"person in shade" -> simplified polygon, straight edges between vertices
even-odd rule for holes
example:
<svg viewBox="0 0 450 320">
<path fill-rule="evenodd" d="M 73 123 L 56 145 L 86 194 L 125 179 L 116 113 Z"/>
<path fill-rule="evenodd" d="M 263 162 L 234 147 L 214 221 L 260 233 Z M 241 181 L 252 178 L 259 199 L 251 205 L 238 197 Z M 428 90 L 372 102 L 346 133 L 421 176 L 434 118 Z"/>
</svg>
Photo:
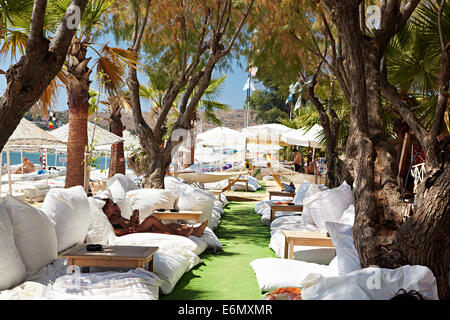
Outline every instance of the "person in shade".
<svg viewBox="0 0 450 320">
<path fill-rule="evenodd" d="M 132 215 L 129 220 L 121 216 L 121 210 L 119 206 L 110 199 L 101 199 L 106 202 L 102 209 L 112 226 L 116 235 L 121 236 L 132 233 L 140 233 L 144 232 L 159 233 L 183 236 L 188 237 L 191 235 L 201 237 L 205 229 L 208 224 L 208 220 L 206 218 L 199 226 L 195 227 L 174 223 L 164 224 L 156 216 L 149 216 L 141 223 L 139 223 L 139 210 L 134 210 Z"/>
<path fill-rule="evenodd" d="M 294 165 L 294 169 L 297 172 L 301 172 L 302 170 L 301 166 L 302 162 L 302 156 L 297 149 L 294 148 L 292 151 L 295 155 L 294 161 L 291 163 L 289 164 Z"/>
</svg>

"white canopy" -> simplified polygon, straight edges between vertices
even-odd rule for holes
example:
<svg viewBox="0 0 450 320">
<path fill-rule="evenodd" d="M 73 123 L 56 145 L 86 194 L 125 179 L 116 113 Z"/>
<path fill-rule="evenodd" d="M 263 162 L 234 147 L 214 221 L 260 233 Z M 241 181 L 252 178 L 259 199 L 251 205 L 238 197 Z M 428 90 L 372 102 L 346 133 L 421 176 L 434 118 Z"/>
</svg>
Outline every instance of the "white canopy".
<svg viewBox="0 0 450 320">
<path fill-rule="evenodd" d="M 248 143 L 265 144 L 278 144 L 282 142 L 281 137 L 283 134 L 287 134 L 296 130 L 288 127 L 281 124 L 271 123 L 273 124 L 266 124 L 248 127 L 242 129 L 242 133 L 246 135 L 248 139 Z"/>
<path fill-rule="evenodd" d="M 205 146 L 223 146 L 227 147 L 242 146 L 245 144 L 246 135 L 241 132 L 232 129 L 227 127 L 217 127 L 212 129 L 208 130 L 197 135 L 196 143 Z"/>
<path fill-rule="evenodd" d="M 104 129 L 97 125 L 97 127 L 94 123 L 88 122 L 88 143 L 90 144 L 92 140 L 92 136 L 94 135 L 94 139 L 93 143 L 95 147 L 99 146 L 110 145 L 124 140 L 124 139 Z M 69 124 L 67 124 L 50 132 L 61 140 L 67 143 L 68 139 Z"/>
<path fill-rule="evenodd" d="M 283 134 L 281 138 L 283 142 L 284 142 L 290 145 L 296 145 L 315 148 L 321 148 L 322 146 L 318 137 L 320 133 L 323 129 L 319 124 L 315 124 L 311 129 L 307 131 L 303 128 L 301 128 L 291 132 Z"/>
<path fill-rule="evenodd" d="M 19 124 L 13 133 L 8 140 L 9 144 L 12 146 L 36 146 L 40 147 L 51 146 L 65 146 L 66 142 L 46 131 L 45 131 L 31 122 L 24 118 L 22 118 Z"/>
</svg>

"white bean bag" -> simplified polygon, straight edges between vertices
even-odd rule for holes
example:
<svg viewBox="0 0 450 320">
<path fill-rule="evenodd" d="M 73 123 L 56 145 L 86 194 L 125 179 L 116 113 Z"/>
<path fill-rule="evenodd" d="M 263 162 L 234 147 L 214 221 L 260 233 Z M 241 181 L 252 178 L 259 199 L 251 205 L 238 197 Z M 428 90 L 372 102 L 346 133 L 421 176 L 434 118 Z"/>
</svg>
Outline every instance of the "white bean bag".
<svg viewBox="0 0 450 320">
<path fill-rule="evenodd" d="M 303 223 L 306 224 L 314 224 L 314 221 L 311 215 L 310 210 L 311 204 L 319 198 L 315 195 L 327 190 L 321 190 L 321 189 L 320 185 L 315 184 L 311 184 L 309 188 L 307 190 L 303 198 L 303 214 L 302 212 L 303 219 Z"/>
<path fill-rule="evenodd" d="M 159 209 L 173 209 L 175 205 L 176 197 L 170 190 L 160 189 L 147 188 L 145 189 L 139 189 L 130 191 L 126 193 L 126 200 L 128 204 L 132 211 L 138 209 L 139 211 L 139 220 L 141 224 L 148 216 L 153 215 L 154 210 Z"/>
<path fill-rule="evenodd" d="M 40 270 L 44 266 L 57 258 L 57 238 L 54 224 L 48 216 L 41 210 L 31 206 L 14 198 L 13 196 L 8 195 L 3 199 L 3 204 L 6 208 L 13 228 L 14 239 L 17 247 L 21 255 L 27 272 L 27 276 Z"/>
<path fill-rule="evenodd" d="M 24 280 L 26 275 L 26 271 L 24 263 L 15 243 L 13 232 L 13 228 L 6 209 L 3 204 L 0 203 L 0 274 L 0 291 L 3 290 L 8 289 L 18 284 Z"/>
<path fill-rule="evenodd" d="M 54 188 L 49 191 L 45 199 L 41 208 L 53 222 L 55 224 L 57 240 L 57 250 L 60 252 L 76 244 L 84 241 L 89 224 L 90 212 L 90 207 L 88 198 L 83 186 L 75 186 L 67 189 Z"/>
<path fill-rule="evenodd" d="M 128 200 L 126 195 L 126 191 L 120 182 L 121 181 L 115 180 L 108 188 L 109 192 L 112 196 L 112 200 L 120 207 L 121 211 L 121 216 L 128 219 L 130 218 L 132 214 L 132 210 L 131 205 Z M 106 192 L 105 195 L 108 195 L 108 192 Z"/>
<path fill-rule="evenodd" d="M 302 288 L 302 281 L 311 273 L 316 273 L 325 276 L 333 276 L 338 275 L 334 261 L 329 266 L 288 259 L 270 258 L 262 258 L 251 261 L 250 264 L 255 273 L 260 291 L 272 291 L 278 288 L 289 287 L 293 287 Z"/>
<path fill-rule="evenodd" d="M 244 178 L 248 180 L 248 191 L 253 191 L 253 192 L 258 190 L 262 187 L 259 184 L 257 179 L 253 177 L 248 175 L 245 175 L 241 177 Z M 245 191 L 246 183 L 244 182 L 237 182 L 232 186 L 232 190 L 237 191 Z"/>
<path fill-rule="evenodd" d="M 431 270 L 425 266 L 415 265 L 407 265 L 394 269 L 388 269 L 373 267 L 357 270 L 344 276 L 323 277 L 323 275 L 311 274 L 300 283 L 303 287 L 302 294 L 302 300 L 389 300 L 401 289 L 408 291 L 414 290 L 418 292 L 427 300 L 438 300 L 436 280 Z"/>
</svg>

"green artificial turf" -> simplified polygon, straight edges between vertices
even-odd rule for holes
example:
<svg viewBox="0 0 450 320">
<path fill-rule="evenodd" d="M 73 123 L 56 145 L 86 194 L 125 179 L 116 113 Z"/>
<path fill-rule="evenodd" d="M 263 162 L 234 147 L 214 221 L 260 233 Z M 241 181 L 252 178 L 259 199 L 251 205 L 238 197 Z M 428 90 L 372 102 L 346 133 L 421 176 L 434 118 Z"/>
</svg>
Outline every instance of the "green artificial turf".
<svg viewBox="0 0 450 320">
<path fill-rule="evenodd" d="M 167 295 L 160 294 L 160 300 L 250 300 L 261 299 L 263 296 L 259 289 L 255 274 L 249 263 L 256 259 L 266 257 L 275 257 L 274 252 L 269 248 L 270 234 L 268 227 L 261 224 L 260 220 L 261 216 L 255 213 L 254 208 L 255 202 L 230 202 L 215 233 L 224 246 L 222 254 L 201 254 L 203 263 L 195 267 L 189 272 L 185 273 L 179 281 L 171 294 Z"/>
</svg>

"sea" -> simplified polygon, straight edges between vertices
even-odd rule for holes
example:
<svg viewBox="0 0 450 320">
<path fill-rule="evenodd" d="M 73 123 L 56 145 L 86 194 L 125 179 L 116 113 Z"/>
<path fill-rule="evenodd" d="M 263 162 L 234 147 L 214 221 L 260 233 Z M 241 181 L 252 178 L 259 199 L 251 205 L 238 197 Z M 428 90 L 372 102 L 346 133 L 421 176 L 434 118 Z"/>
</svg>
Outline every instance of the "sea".
<svg viewBox="0 0 450 320">
<path fill-rule="evenodd" d="M 56 153 L 47 153 L 47 167 L 66 167 L 67 155 L 63 153 L 54 154 Z M 22 157 L 26 157 L 35 164 L 41 164 L 39 159 L 42 154 L 43 153 L 29 152 L 22 151 Z M 96 164 L 96 169 L 105 169 L 109 168 L 110 157 L 97 157 Z M 22 163 L 21 155 L 21 151 L 10 151 L 10 161 L 11 165 L 16 165 Z M 7 152 L 4 150 L 2 153 L 2 167 L 7 164 Z"/>
</svg>

